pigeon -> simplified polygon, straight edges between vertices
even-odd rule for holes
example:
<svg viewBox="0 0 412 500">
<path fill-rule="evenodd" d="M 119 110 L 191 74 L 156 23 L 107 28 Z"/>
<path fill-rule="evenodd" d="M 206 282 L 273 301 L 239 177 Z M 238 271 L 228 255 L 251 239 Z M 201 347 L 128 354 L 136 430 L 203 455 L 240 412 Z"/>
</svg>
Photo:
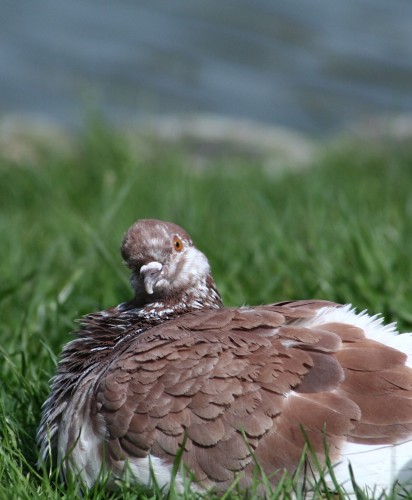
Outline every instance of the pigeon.
<svg viewBox="0 0 412 500">
<path fill-rule="evenodd" d="M 144 486 L 158 485 L 166 491 L 172 486 L 182 490 L 186 475 L 181 469 L 173 475 L 173 466 L 178 455 L 198 491 L 225 492 L 236 477 L 242 488 L 251 487 L 257 464 L 275 486 L 286 473 L 304 484 L 308 469 L 316 475 L 316 467 L 329 467 L 328 483 L 332 488 L 335 480 L 349 491 L 354 488 L 350 468 L 354 471 L 358 486 L 386 492 L 397 482 L 412 487 L 412 333 L 398 334 L 395 324 L 385 324 L 380 316 L 357 311 L 349 304 L 343 305 L 321 300 L 288 301 L 260 306 L 224 307 L 207 258 L 195 245 L 187 232 L 174 223 L 142 218 L 125 233 L 120 252 L 131 273 L 132 299 L 115 307 L 84 316 L 73 340 L 64 347 L 51 386 L 51 392 L 43 407 L 38 436 L 41 463 L 57 463 L 64 478 L 77 477 L 86 488 L 92 488 L 107 472 L 112 488 L 124 478 Z M 302 452 L 307 451 L 302 468 Z"/>
</svg>

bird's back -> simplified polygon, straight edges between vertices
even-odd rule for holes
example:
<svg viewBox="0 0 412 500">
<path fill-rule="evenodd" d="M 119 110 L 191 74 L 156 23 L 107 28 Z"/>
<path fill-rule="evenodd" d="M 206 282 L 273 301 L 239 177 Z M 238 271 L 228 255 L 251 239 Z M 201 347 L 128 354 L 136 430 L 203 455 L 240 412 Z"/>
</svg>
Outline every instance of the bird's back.
<svg viewBox="0 0 412 500">
<path fill-rule="evenodd" d="M 130 468 L 137 481 L 150 484 L 151 467 L 160 486 L 169 484 L 174 458 L 184 443 L 183 461 L 194 474 L 199 487 L 213 486 L 222 491 L 228 487 L 236 473 L 242 473 L 241 484 L 247 486 L 252 480 L 255 457 L 275 484 L 285 470 L 294 474 L 307 439 L 322 464 L 326 444 L 332 463 L 339 463 L 336 473 L 340 482 L 349 480 L 348 459 L 358 464 L 354 472 L 361 482 L 388 487 L 398 478 L 404 481 L 412 480 L 412 339 L 410 334 L 396 335 L 393 325 L 384 326 L 380 319 L 354 313 L 349 307 L 320 301 L 301 301 L 254 307 L 211 309 L 188 313 L 128 336 L 112 348 L 103 362 L 95 366 L 79 380 L 58 423 L 57 451 L 61 459 L 69 453 L 65 468 L 79 471 L 88 485 L 95 483 L 102 466 L 110 470 L 115 477 L 121 477 L 126 467 Z"/>
</svg>

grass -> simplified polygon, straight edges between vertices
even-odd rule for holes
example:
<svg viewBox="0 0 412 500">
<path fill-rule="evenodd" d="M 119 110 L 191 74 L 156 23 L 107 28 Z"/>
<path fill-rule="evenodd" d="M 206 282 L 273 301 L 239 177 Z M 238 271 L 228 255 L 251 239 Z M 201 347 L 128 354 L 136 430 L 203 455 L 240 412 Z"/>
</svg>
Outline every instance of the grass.
<svg viewBox="0 0 412 500">
<path fill-rule="evenodd" d="M 132 148 L 114 132 L 101 127 L 90 127 L 71 157 L 43 154 L 41 162 L 35 165 L 22 161 L 17 164 L 0 157 L 0 277 L 0 382 L 0 498 L 78 498 L 78 484 L 62 485 L 53 474 L 36 469 L 37 452 L 35 437 L 42 403 L 48 392 L 48 381 L 55 368 L 57 355 L 73 327 L 73 320 L 88 312 L 105 308 L 129 298 L 128 273 L 122 264 L 118 249 L 123 233 L 138 218 L 159 218 L 176 222 L 188 230 L 198 245 L 209 257 L 226 305 L 257 304 L 289 299 L 313 297 L 354 304 L 360 309 L 383 313 L 388 321 L 398 321 L 401 329 L 412 330 L 412 148 L 345 147 L 324 153 L 310 168 L 266 171 L 257 161 L 222 156 L 206 168 L 194 167 L 185 151 L 142 140 Z M 267 496 L 288 497 L 296 486 L 289 477 Z M 136 490 L 126 483 L 114 498 L 136 498 Z M 104 486 L 98 486 L 84 498 L 97 499 L 105 497 Z M 226 499 L 243 498 L 235 483 Z M 139 498 L 156 498 L 160 492 L 140 492 Z M 195 495 L 188 490 L 183 498 L 191 498 Z"/>
</svg>

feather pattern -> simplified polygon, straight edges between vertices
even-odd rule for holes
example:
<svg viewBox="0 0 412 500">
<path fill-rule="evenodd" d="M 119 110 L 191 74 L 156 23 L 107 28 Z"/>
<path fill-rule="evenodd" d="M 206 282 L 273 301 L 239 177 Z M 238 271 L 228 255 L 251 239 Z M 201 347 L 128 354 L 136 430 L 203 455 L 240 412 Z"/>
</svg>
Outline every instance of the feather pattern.
<svg viewBox="0 0 412 500">
<path fill-rule="evenodd" d="M 412 370 L 410 366 L 411 336 L 400 342 L 393 325 L 384 326 L 379 318 L 356 313 L 349 307 L 319 300 L 287 302 L 255 307 L 223 308 L 207 259 L 194 245 L 187 233 L 174 224 L 144 219 L 131 227 L 123 241 L 122 254 L 132 273 L 133 299 L 116 307 L 84 317 L 75 338 L 63 350 L 49 397 L 45 403 L 38 435 L 42 460 L 47 460 L 50 453 L 60 463 L 64 474 L 79 473 L 89 487 L 95 483 L 102 467 L 111 471 L 113 478 L 123 476 L 127 463 L 139 483 L 150 483 L 150 463 L 161 486 L 168 484 L 175 455 L 184 442 L 183 461 L 193 472 L 199 488 L 212 487 L 224 492 L 236 473 L 242 473 L 242 484 L 247 485 L 253 477 L 253 453 L 274 484 L 286 470 L 293 474 L 297 468 L 305 442 L 304 430 L 320 460 L 324 457 L 325 436 L 330 456 L 344 476 L 343 461 L 352 459 L 355 445 L 368 450 L 403 445 L 399 466 L 381 487 L 388 487 L 398 477 L 412 479 Z"/>
</svg>

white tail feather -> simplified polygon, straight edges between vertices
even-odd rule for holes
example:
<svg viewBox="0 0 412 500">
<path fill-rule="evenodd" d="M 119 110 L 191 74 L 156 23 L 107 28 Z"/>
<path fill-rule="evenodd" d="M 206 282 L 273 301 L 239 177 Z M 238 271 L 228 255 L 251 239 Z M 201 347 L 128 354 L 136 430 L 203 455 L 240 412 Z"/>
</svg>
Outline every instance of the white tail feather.
<svg viewBox="0 0 412 500">
<path fill-rule="evenodd" d="M 374 484 L 375 489 L 374 494 L 378 495 L 385 491 L 388 493 L 393 485 L 398 482 L 404 487 L 412 491 L 412 440 L 394 445 L 370 445 L 350 443 L 346 443 L 343 450 L 342 458 L 339 464 L 333 468 L 338 483 L 343 485 L 349 494 L 353 489 L 349 472 L 349 463 L 351 464 L 357 485 L 363 489 Z"/>
</svg>

